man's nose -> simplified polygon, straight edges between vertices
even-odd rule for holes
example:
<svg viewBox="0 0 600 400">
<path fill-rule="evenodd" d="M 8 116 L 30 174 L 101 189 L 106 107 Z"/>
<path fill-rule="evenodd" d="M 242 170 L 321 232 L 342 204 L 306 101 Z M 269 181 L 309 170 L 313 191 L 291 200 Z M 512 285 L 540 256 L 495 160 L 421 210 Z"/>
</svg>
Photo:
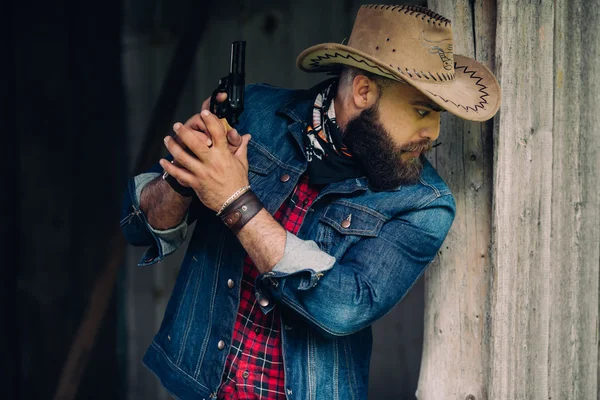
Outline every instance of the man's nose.
<svg viewBox="0 0 600 400">
<path fill-rule="evenodd" d="M 433 121 L 420 129 L 419 134 L 420 137 L 424 139 L 425 138 L 429 138 L 432 142 L 436 140 L 439 136 L 440 128 L 440 119 L 438 118 L 434 123 Z"/>
</svg>

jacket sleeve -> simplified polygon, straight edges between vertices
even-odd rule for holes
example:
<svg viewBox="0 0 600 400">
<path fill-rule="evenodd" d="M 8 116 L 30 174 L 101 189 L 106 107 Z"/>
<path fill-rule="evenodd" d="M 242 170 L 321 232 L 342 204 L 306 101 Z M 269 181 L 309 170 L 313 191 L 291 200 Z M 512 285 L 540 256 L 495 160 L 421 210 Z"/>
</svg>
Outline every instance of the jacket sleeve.
<svg viewBox="0 0 600 400">
<path fill-rule="evenodd" d="M 272 271 L 259 276 L 256 283 L 259 288 L 259 294 L 272 299 L 294 311 L 325 336 L 343 336 L 362 330 L 391 310 L 406 294 L 434 258 L 442 244 L 454 219 L 454 199 L 450 196 L 444 196 L 425 210 L 418 210 L 391 220 L 383 225 L 378 237 L 365 237 L 349 248 L 339 260 L 320 250 L 314 241 L 302 240 L 288 232 L 284 256 Z M 262 307 L 264 312 L 269 312 L 274 305 L 270 302 L 267 307 Z"/>
<path fill-rule="evenodd" d="M 179 248 L 186 238 L 189 225 L 196 220 L 201 213 L 207 210 L 195 196 L 181 223 L 174 227 L 166 230 L 154 229 L 147 221 L 145 214 L 140 208 L 140 200 L 141 192 L 147 184 L 162 175 L 162 169 L 158 163 L 147 172 L 133 177 L 128 183 L 126 192 L 123 200 L 120 226 L 127 241 L 132 245 L 148 247 L 138 264 L 140 266 L 150 265 L 158 262 Z"/>
</svg>

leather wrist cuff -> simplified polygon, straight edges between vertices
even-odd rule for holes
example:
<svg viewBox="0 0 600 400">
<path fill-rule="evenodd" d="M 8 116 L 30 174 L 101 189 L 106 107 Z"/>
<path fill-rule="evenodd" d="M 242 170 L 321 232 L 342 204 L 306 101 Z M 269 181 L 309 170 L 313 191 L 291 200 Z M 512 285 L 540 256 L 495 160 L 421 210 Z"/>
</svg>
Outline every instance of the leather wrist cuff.
<svg viewBox="0 0 600 400">
<path fill-rule="evenodd" d="M 240 229 L 254 217 L 263 207 L 261 202 L 251 190 L 248 190 L 224 209 L 220 216 L 224 224 L 231 229 L 234 233 L 238 233 Z"/>
<path fill-rule="evenodd" d="M 165 180 L 175 192 L 179 193 L 182 196 L 187 197 L 191 197 L 195 194 L 194 190 L 190 187 L 186 187 L 180 184 L 174 177 L 170 175 L 165 173 L 164 175 L 163 173 L 163 180 Z"/>
</svg>

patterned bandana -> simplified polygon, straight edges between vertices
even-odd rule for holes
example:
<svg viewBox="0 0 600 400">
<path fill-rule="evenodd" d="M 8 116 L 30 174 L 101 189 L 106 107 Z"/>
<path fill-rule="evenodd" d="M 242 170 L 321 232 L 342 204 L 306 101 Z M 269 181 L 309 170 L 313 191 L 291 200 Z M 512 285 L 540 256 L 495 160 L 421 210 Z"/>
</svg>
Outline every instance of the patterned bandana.
<svg viewBox="0 0 600 400">
<path fill-rule="evenodd" d="M 305 145 L 308 164 L 308 174 L 311 184 L 326 184 L 340 181 L 350 178 L 359 177 L 364 175 L 347 148 L 343 143 L 340 129 L 336 122 L 334 99 L 337 92 L 338 82 L 337 80 L 320 92 L 315 99 L 313 110 L 313 125 L 306 128 Z"/>
</svg>

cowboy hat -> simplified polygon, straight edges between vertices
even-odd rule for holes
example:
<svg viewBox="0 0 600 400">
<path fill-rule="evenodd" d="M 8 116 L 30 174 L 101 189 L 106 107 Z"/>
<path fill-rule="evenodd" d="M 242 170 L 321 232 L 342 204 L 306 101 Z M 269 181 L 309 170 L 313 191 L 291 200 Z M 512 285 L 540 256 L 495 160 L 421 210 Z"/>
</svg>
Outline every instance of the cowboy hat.
<svg viewBox="0 0 600 400">
<path fill-rule="evenodd" d="M 493 73 L 484 65 L 468 57 L 453 54 L 453 39 L 450 21 L 425 7 L 416 6 L 363 5 L 359 10 L 347 45 L 332 43 L 319 44 L 303 51 L 297 58 L 297 67 L 307 72 L 317 72 L 338 71 L 342 65 L 350 65 L 390 79 L 410 84 L 447 111 L 467 120 L 484 121 L 494 117 L 500 105 L 500 87 Z"/>
</svg>

